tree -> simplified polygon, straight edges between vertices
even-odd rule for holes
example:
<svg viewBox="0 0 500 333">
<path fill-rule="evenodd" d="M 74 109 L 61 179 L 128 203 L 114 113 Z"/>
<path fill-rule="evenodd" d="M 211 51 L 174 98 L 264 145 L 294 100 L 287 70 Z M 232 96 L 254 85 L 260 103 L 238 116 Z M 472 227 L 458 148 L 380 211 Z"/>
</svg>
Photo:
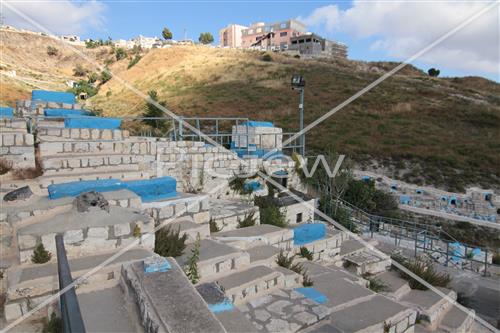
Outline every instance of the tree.
<svg viewBox="0 0 500 333">
<path fill-rule="evenodd" d="M 164 118 L 165 114 L 161 108 L 157 107 L 156 102 L 165 108 L 165 102 L 158 102 L 158 94 L 154 89 L 148 92 L 150 99 L 156 103 L 148 102 L 146 106 L 146 110 L 143 114 L 143 117 L 148 118 Z M 160 131 L 160 134 L 165 134 L 169 131 L 170 127 L 170 122 L 165 119 L 144 119 L 143 122 L 148 125 Z"/>
<path fill-rule="evenodd" d="M 166 27 L 165 27 L 162 32 L 162 35 L 165 40 L 171 40 L 173 36 L 171 31 Z"/>
<path fill-rule="evenodd" d="M 440 70 L 434 68 L 430 68 L 428 71 L 428 75 L 432 77 L 438 77 L 440 73 Z"/>
<path fill-rule="evenodd" d="M 87 79 L 88 77 L 88 82 L 90 83 L 94 83 L 98 80 L 99 76 L 97 73 L 93 72 L 92 72 L 88 74 Z"/>
<path fill-rule="evenodd" d="M 88 70 L 83 67 L 82 65 L 78 64 L 77 64 L 73 71 L 74 76 L 82 77 L 86 75 L 88 71 Z"/>
<path fill-rule="evenodd" d="M 38 264 L 46 263 L 47 262 L 51 259 L 52 255 L 52 254 L 45 249 L 42 243 L 39 243 L 36 247 L 31 258 L 32 262 Z"/>
<path fill-rule="evenodd" d="M 105 71 L 102 71 L 100 76 L 101 84 L 103 84 L 110 80 L 112 77 L 112 76 L 108 70 L 103 70 Z"/>
<path fill-rule="evenodd" d="M 155 236 L 155 243 L 154 252 L 164 257 L 177 257 L 182 255 L 185 248 L 186 247 L 185 242 L 187 239 L 187 235 L 185 232 L 181 237 L 180 232 L 180 226 L 177 230 L 173 230 L 170 226 L 166 226 L 156 231 Z"/>
<path fill-rule="evenodd" d="M 206 33 L 200 33 L 199 39 L 198 39 L 200 43 L 205 44 L 209 44 L 213 42 L 214 40 L 214 39 L 213 35 L 209 32 L 204 32 Z"/>
<path fill-rule="evenodd" d="M 68 91 L 78 96 L 81 92 L 86 93 L 87 97 L 91 97 L 97 94 L 98 90 L 97 88 L 87 81 L 83 80 L 79 80 L 81 81 L 76 82 L 73 88 L 69 89 Z"/>
</svg>

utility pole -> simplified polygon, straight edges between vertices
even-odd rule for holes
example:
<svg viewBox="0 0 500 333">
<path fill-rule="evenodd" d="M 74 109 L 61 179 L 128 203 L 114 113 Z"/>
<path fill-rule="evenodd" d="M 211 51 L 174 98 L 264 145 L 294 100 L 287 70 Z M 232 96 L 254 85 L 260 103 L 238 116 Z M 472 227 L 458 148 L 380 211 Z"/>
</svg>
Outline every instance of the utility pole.
<svg viewBox="0 0 500 333">
<path fill-rule="evenodd" d="M 302 76 L 298 75 L 293 75 L 291 80 L 292 90 L 299 90 L 300 94 L 299 105 L 299 134 L 300 132 L 299 140 L 301 148 L 301 154 L 305 159 L 305 136 L 302 132 L 304 128 L 304 98 L 305 80 Z"/>
</svg>

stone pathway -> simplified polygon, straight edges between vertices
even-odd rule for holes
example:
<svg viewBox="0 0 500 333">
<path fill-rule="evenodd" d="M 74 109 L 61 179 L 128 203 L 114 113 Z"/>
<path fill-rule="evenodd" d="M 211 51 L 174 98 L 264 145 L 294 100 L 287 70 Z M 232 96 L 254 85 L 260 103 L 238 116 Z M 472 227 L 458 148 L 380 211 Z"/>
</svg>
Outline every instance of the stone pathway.
<svg viewBox="0 0 500 333">
<path fill-rule="evenodd" d="M 245 305 L 238 307 L 241 312 L 254 324 L 256 328 L 265 332 L 295 332 L 310 326 L 325 318 L 330 314 L 330 309 L 312 300 L 293 290 L 280 290 L 274 291 L 268 295 L 251 301 Z"/>
</svg>

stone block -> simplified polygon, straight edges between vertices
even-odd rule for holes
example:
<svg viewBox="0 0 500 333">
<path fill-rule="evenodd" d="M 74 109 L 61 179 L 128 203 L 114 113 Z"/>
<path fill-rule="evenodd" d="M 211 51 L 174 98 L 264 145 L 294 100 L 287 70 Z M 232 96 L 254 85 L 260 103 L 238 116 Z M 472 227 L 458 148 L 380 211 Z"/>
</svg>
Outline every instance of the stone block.
<svg viewBox="0 0 500 333">
<path fill-rule="evenodd" d="M 92 167 L 96 166 L 100 166 L 104 164 L 103 158 L 89 158 L 89 166 Z"/>
<path fill-rule="evenodd" d="M 80 129 L 76 128 L 71 128 L 70 131 L 70 137 L 73 139 L 79 139 L 80 137 Z"/>
<path fill-rule="evenodd" d="M 200 208 L 200 202 L 196 200 L 196 201 L 191 202 L 187 203 L 187 209 L 188 213 L 195 213 L 199 212 Z"/>
<path fill-rule="evenodd" d="M 31 134 L 25 134 L 25 145 L 34 145 L 34 136 Z"/>
<path fill-rule="evenodd" d="M 175 206 L 175 215 L 178 217 L 182 216 L 187 213 L 186 206 L 186 204 L 184 203 L 177 203 Z"/>
<path fill-rule="evenodd" d="M 21 250 L 23 250 L 33 248 L 36 246 L 36 237 L 31 235 L 19 235 L 18 240 L 18 245 Z"/>
<path fill-rule="evenodd" d="M 121 223 L 123 224 L 117 224 L 113 226 L 114 232 L 114 236 L 117 237 L 118 237 L 130 234 L 131 231 L 130 224 L 126 223 Z"/>
<path fill-rule="evenodd" d="M 174 206 L 172 205 L 168 205 L 170 206 L 166 206 L 159 209 L 159 216 L 157 216 L 161 219 L 164 219 L 172 217 L 174 214 Z"/>
<path fill-rule="evenodd" d="M 57 234 L 53 233 L 49 233 L 51 234 L 46 234 L 41 236 L 41 240 L 43 245 L 44 245 L 45 249 L 53 254 L 55 254 L 56 253 L 55 236 Z"/>
<path fill-rule="evenodd" d="M 100 138 L 100 130 L 98 129 L 92 129 L 90 133 L 91 134 L 91 138 L 95 140 Z"/>
<path fill-rule="evenodd" d="M 141 235 L 141 245 L 145 248 L 149 249 L 153 249 L 154 247 L 155 241 L 155 237 L 154 233 L 149 233 Z"/>
<path fill-rule="evenodd" d="M 109 164 L 112 165 L 118 165 L 122 163 L 122 160 L 121 156 L 110 156 L 109 159 Z"/>
<path fill-rule="evenodd" d="M 67 244 L 72 244 L 77 243 L 83 241 L 83 230 L 79 229 L 77 230 L 69 230 L 64 233 L 64 243 Z"/>
<path fill-rule="evenodd" d="M 81 129 L 81 131 L 80 135 L 81 139 L 87 140 L 90 139 L 90 130 L 86 128 L 82 128 L 84 129 Z"/>
<path fill-rule="evenodd" d="M 5 320 L 8 322 L 12 321 L 19 318 L 23 315 L 21 307 L 22 306 L 18 303 L 9 303 L 4 305 L 4 312 Z"/>
<path fill-rule="evenodd" d="M 104 129 L 106 130 L 102 130 L 102 134 L 101 139 L 106 140 L 112 140 L 113 138 L 112 130 Z"/>
<path fill-rule="evenodd" d="M 193 214 L 193 218 L 194 222 L 200 224 L 204 223 L 209 222 L 210 218 L 210 212 L 208 211 L 203 211 L 205 212 L 201 212 Z"/>
<path fill-rule="evenodd" d="M 68 162 L 68 167 L 71 168 L 77 168 L 81 167 L 81 160 L 76 158 L 74 159 L 70 159 L 66 162 Z"/>
<path fill-rule="evenodd" d="M 13 146 L 15 142 L 14 134 L 2 134 L 3 140 L 3 145 L 6 146 Z"/>
<path fill-rule="evenodd" d="M 113 130 L 113 139 L 116 140 L 121 140 L 122 138 L 122 134 L 120 130 Z"/>
<path fill-rule="evenodd" d="M 106 227 L 93 227 L 88 229 L 87 237 L 92 238 L 108 239 L 108 228 Z"/>
</svg>

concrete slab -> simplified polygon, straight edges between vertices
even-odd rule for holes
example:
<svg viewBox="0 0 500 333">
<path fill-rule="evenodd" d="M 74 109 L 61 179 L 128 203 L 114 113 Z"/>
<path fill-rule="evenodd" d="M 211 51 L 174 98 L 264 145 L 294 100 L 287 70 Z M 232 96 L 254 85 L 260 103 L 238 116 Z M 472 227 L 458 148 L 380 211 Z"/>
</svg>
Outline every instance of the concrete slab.
<svg viewBox="0 0 500 333">
<path fill-rule="evenodd" d="M 276 271 L 268 267 L 264 266 L 255 266 L 243 271 L 241 271 L 219 279 L 217 281 L 225 290 L 229 290 L 233 288 L 241 286 L 258 280 L 267 278 L 276 274 Z"/>
<path fill-rule="evenodd" d="M 134 302 L 141 311 L 141 321 L 149 332 L 167 332 L 172 333 L 191 332 L 195 333 L 214 332 L 224 333 L 225 329 L 220 322 L 209 309 L 207 305 L 173 258 L 168 258 L 172 268 L 166 272 L 144 273 L 142 262 L 125 265 L 122 271 L 122 285 L 127 291 L 127 299 Z"/>
<path fill-rule="evenodd" d="M 278 232 L 282 232 L 284 229 L 271 225 L 264 224 L 262 225 L 253 226 L 225 232 L 220 232 L 213 234 L 214 237 L 224 239 L 222 238 L 241 237 L 254 237 L 263 236 L 266 234 L 274 233 Z"/>
<path fill-rule="evenodd" d="M 210 199 L 210 213 L 213 219 L 220 219 L 236 215 L 241 215 L 249 211 L 253 211 L 258 209 L 257 207 L 242 200 L 213 199 Z"/>
<path fill-rule="evenodd" d="M 136 319 L 129 313 L 120 286 L 78 295 L 78 299 L 85 326 L 87 332 L 141 332 L 142 330 Z"/>
<path fill-rule="evenodd" d="M 199 263 L 206 261 L 229 256 L 237 256 L 240 252 L 239 250 L 231 246 L 217 242 L 213 240 L 209 239 L 203 239 L 200 243 L 200 250 Z M 182 256 L 176 258 L 177 262 L 183 267 L 187 262 L 188 257 L 190 256 L 192 247 L 195 245 L 189 244 L 186 248 Z"/>
<path fill-rule="evenodd" d="M 334 311 L 337 311 L 342 309 L 367 300 L 376 295 L 376 294 L 368 289 L 361 286 L 355 282 L 347 278 L 339 278 L 339 274 L 336 272 L 331 272 L 326 274 L 320 275 L 312 278 L 314 285 L 313 287 L 326 296 L 329 300 L 324 304 L 329 307 Z"/>
<path fill-rule="evenodd" d="M 353 239 L 349 239 L 342 242 L 341 246 L 340 255 L 343 256 L 356 253 L 362 251 L 365 247 L 363 244 L 358 241 Z"/>
<path fill-rule="evenodd" d="M 71 230 L 81 229 L 87 227 L 98 227 L 109 226 L 119 224 L 126 224 L 139 221 L 145 222 L 149 221 L 149 217 L 139 213 L 133 209 L 110 206 L 110 213 L 95 207 L 91 207 L 89 212 L 81 213 L 77 212 L 76 209 L 56 216 L 47 220 L 38 222 L 19 229 L 18 234 L 23 235 L 32 235 L 39 236 L 49 233 L 58 233 Z"/>
<path fill-rule="evenodd" d="M 250 263 L 272 260 L 270 261 L 274 261 L 276 256 L 279 254 L 280 250 L 277 248 L 273 246 L 269 245 L 261 245 L 263 246 L 258 246 L 248 249 L 247 251 L 250 256 Z"/>
<path fill-rule="evenodd" d="M 48 264 L 36 265 L 21 268 L 19 280 L 20 283 L 24 282 L 49 276 L 53 276 L 57 275 L 57 263 L 46 263 Z M 99 265 L 114 255 L 116 251 L 99 255 L 77 258 L 73 259 L 69 259 L 69 263 L 71 271 L 74 272 L 91 269 Z M 109 263 L 108 265 L 113 265 L 118 263 L 143 259 L 152 255 L 151 252 L 144 249 L 130 249 Z"/>
<path fill-rule="evenodd" d="M 379 294 L 371 299 L 357 304 L 337 312 L 331 316 L 331 324 L 342 332 L 357 332 L 365 330 L 365 332 L 370 332 L 383 331 L 384 323 L 393 323 L 393 318 L 401 316 L 404 317 L 407 308 Z"/>
<path fill-rule="evenodd" d="M 407 293 L 411 291 L 410 290 L 407 280 L 400 277 L 397 271 L 390 270 L 376 275 L 375 277 L 383 282 L 387 285 L 387 290 L 382 293 L 385 294 L 396 299 L 400 299 L 402 297 Z"/>
<path fill-rule="evenodd" d="M 473 310 L 469 310 L 472 312 L 466 313 L 454 305 L 444 316 L 440 323 L 439 328 L 444 331 L 449 333 L 454 332 L 469 332 L 474 321 L 475 314 Z"/>
</svg>

